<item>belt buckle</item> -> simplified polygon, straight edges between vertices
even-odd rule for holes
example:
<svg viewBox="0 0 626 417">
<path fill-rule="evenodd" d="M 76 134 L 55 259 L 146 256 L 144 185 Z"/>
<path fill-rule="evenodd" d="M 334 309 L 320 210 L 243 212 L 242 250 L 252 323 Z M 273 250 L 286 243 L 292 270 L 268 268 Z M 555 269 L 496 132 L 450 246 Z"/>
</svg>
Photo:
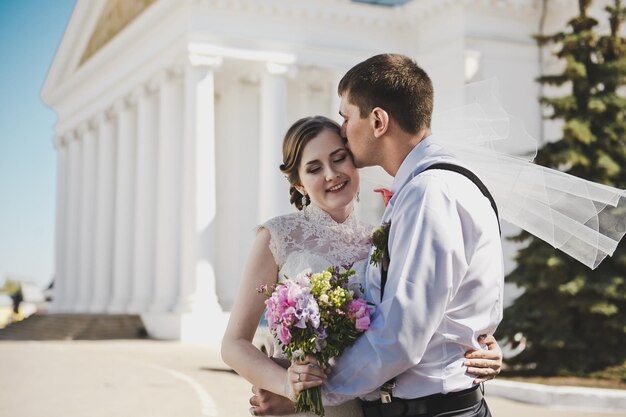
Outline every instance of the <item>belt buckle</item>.
<svg viewBox="0 0 626 417">
<path fill-rule="evenodd" d="M 395 381 L 389 381 L 382 385 L 382 386 L 380 390 L 380 399 L 383 404 L 391 403 L 392 399 L 392 391 L 395 387 L 396 386 Z"/>
<path fill-rule="evenodd" d="M 383 391 L 381 389 L 380 396 L 381 403 L 386 404 L 391 402 L 391 395 L 389 392 Z"/>
</svg>

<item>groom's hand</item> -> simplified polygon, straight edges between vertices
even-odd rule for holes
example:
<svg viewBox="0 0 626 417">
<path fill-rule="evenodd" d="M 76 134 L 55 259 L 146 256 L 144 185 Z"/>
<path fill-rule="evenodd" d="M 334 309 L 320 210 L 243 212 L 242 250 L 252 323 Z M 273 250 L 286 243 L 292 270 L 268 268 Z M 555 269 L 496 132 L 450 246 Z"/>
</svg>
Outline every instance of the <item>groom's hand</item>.
<svg viewBox="0 0 626 417">
<path fill-rule="evenodd" d="M 491 335 L 481 335 L 478 339 L 479 343 L 487 345 L 485 350 L 471 350 L 465 353 L 466 362 L 464 363 L 467 368 L 467 373 L 477 376 L 473 383 L 478 384 L 493 379 L 500 373 L 502 366 L 502 351 L 495 338 Z"/>
<path fill-rule="evenodd" d="M 294 414 L 295 410 L 294 403 L 290 400 L 277 394 L 253 386 L 252 391 L 254 395 L 249 400 L 251 406 L 250 410 L 250 414 L 254 416 L 274 415 L 275 416 Z"/>
</svg>

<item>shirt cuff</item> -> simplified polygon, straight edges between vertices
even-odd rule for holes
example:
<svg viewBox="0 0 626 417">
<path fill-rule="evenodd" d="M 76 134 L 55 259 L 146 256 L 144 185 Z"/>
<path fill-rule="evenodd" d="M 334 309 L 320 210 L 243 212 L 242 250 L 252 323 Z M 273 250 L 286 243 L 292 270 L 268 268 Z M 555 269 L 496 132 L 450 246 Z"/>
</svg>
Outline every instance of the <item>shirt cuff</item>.
<svg viewBox="0 0 626 417">
<path fill-rule="evenodd" d="M 324 406 L 336 406 L 351 400 L 355 398 L 353 397 L 335 393 L 329 391 L 326 386 L 322 386 L 322 402 Z"/>
</svg>

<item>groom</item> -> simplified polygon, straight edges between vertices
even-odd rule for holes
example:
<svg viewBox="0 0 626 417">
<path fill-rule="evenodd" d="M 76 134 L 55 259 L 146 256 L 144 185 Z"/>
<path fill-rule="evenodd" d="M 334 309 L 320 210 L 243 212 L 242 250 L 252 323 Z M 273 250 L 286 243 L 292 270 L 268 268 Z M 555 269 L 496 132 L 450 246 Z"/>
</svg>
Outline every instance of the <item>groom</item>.
<svg viewBox="0 0 626 417">
<path fill-rule="evenodd" d="M 432 416 L 444 413 L 448 416 L 491 416 L 478 387 L 464 367 L 464 353 L 470 348 L 481 348 L 476 341 L 481 334 L 493 334 L 502 317 L 503 266 L 497 211 L 486 188 L 461 163 L 439 146 L 430 128 L 433 105 L 433 87 L 428 75 L 411 59 L 403 55 L 385 54 L 372 57 L 350 69 L 340 82 L 342 129 L 358 167 L 379 165 L 394 178 L 391 189 L 394 194 L 384 212 L 382 223 L 388 225 L 388 268 L 384 270 L 370 266 L 367 273 L 366 296 L 377 303 L 377 309 L 370 328 L 338 360 L 324 386 L 325 404 L 340 403 L 355 397 L 361 398 L 365 417 Z M 298 374 L 307 374 L 307 365 L 294 365 Z"/>
</svg>

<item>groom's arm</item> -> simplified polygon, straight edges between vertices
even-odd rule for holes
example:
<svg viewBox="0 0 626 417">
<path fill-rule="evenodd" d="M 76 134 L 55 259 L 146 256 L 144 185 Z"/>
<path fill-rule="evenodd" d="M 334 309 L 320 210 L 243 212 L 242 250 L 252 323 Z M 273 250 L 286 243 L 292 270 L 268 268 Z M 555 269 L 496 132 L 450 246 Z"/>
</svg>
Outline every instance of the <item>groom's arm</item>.
<svg viewBox="0 0 626 417">
<path fill-rule="evenodd" d="M 443 184 L 436 178 L 425 179 L 419 178 L 406 185 L 397 198 L 392 216 L 389 243 L 391 257 L 384 297 L 377 309 L 370 328 L 341 356 L 326 383 L 327 398 L 330 403 L 341 402 L 351 397 L 363 396 L 376 390 L 384 383 L 416 365 L 420 362 L 428 344 L 442 319 L 452 293 L 454 278 L 464 272 L 463 245 L 461 229 L 456 208 L 444 191 Z M 371 296 L 381 293 L 374 289 Z"/>
<path fill-rule="evenodd" d="M 260 388 L 253 386 L 252 389 L 253 395 L 249 400 L 249 402 L 252 407 L 251 414 L 257 416 L 267 416 L 265 415 L 273 416 L 290 415 L 296 413 L 294 404 L 290 399 Z"/>
</svg>

